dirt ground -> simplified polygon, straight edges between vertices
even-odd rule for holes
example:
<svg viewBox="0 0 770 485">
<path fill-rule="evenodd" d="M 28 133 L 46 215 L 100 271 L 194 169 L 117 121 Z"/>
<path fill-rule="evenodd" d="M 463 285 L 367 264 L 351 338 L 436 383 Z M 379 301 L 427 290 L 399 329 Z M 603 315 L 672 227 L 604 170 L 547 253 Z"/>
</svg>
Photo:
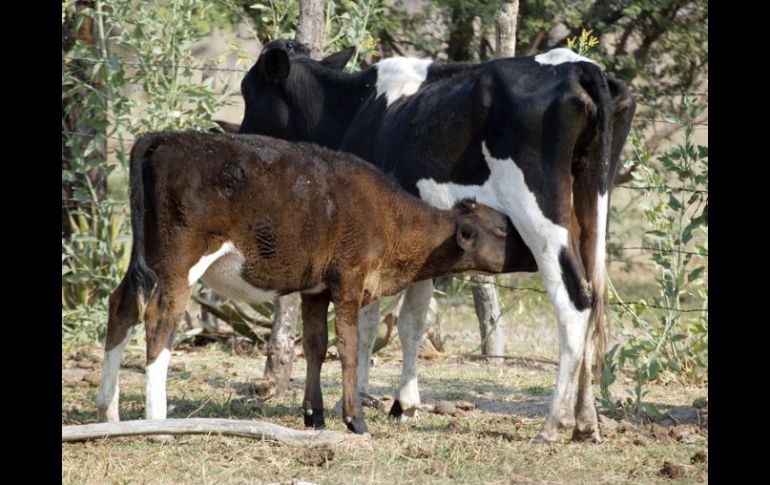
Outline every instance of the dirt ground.
<svg viewBox="0 0 770 485">
<path fill-rule="evenodd" d="M 655 422 L 636 419 L 617 421 L 601 415 L 601 429 L 604 441 L 601 445 L 571 443 L 567 432 L 562 443 L 545 445 L 531 443 L 545 417 L 556 376 L 556 366 L 548 361 L 556 357 L 557 339 L 550 313 L 529 310 L 522 316 L 507 313 L 507 353 L 530 358 L 512 359 L 502 365 L 461 356 L 478 346 L 477 323 L 469 302 L 461 302 L 443 314 L 442 331 L 446 339 L 443 353 L 425 350 L 421 355 L 419 374 L 423 408 L 415 419 L 396 423 L 386 416 L 400 375 L 401 353 L 397 337 L 373 359 L 370 393 L 379 399 L 380 408 L 365 408 L 367 422 L 374 439 L 362 444 L 319 447 L 292 447 L 268 442 L 215 435 L 177 437 L 172 443 L 155 443 L 144 437 L 106 439 L 92 442 L 62 444 L 62 483 L 222 483 L 411 484 L 482 483 L 487 484 L 708 483 L 708 387 L 691 387 L 672 380 L 648 388 L 647 402 L 653 402 L 664 415 Z M 203 346 L 184 345 L 173 352 L 168 381 L 169 418 L 208 417 L 263 420 L 302 430 L 300 407 L 304 383 L 305 362 L 299 354 L 293 370 L 289 395 L 283 399 L 261 399 L 259 384 L 266 359 L 261 355 L 236 355 L 228 345 L 214 343 Z M 95 400 L 103 351 L 98 345 L 63 347 L 62 392 L 62 425 L 96 422 Z M 121 419 L 142 419 L 144 404 L 144 348 L 141 332 L 127 349 L 121 373 Z M 321 374 L 329 430 L 345 431 L 345 425 L 330 409 L 341 395 L 340 366 L 331 350 Z M 632 382 L 622 376 L 610 389 L 619 398 L 632 389 Z"/>
</svg>

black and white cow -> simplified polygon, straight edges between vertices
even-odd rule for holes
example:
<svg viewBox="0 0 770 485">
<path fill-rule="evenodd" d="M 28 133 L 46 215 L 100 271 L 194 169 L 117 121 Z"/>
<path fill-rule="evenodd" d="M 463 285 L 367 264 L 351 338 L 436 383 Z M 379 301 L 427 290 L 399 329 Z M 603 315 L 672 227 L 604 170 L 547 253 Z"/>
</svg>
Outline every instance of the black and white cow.
<svg viewBox="0 0 770 485">
<path fill-rule="evenodd" d="M 535 56 L 503 59 L 477 64 L 442 64 L 423 59 L 397 57 L 385 59 L 366 70 L 351 74 L 341 72 L 353 50 L 340 51 L 320 61 L 311 60 L 303 44 L 279 39 L 268 44 L 241 84 L 246 109 L 240 132 L 265 134 L 291 140 L 303 140 L 356 154 L 396 178 L 403 187 L 436 207 L 447 209 L 466 196 L 506 213 L 535 258 L 530 271 L 539 270 L 556 312 L 560 335 L 560 361 L 557 382 L 549 414 L 537 438 L 546 441 L 559 440 L 562 428 L 575 425 L 573 439 L 600 439 L 591 388 L 593 356 L 602 357 L 608 331 L 606 321 L 605 244 L 610 190 L 636 106 L 623 81 L 608 79 L 597 64 L 564 48 Z M 390 415 L 410 414 L 420 404 L 416 370 L 417 351 L 425 329 L 425 317 L 433 286 L 431 280 L 415 284 L 407 290 L 398 324 L 404 354 L 401 380 Z M 359 325 L 360 343 L 358 372 L 361 392 L 366 390 L 368 367 L 379 312 L 377 306 L 367 309 Z"/>
</svg>

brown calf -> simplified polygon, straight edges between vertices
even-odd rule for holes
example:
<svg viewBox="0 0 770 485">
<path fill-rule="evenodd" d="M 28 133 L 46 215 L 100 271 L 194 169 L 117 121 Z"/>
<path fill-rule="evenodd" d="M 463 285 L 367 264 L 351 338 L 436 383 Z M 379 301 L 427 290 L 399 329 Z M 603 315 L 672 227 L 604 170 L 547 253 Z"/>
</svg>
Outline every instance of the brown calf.
<svg viewBox="0 0 770 485">
<path fill-rule="evenodd" d="M 143 303 L 148 299 L 143 313 L 147 339 L 147 375 L 146 418 L 166 419 L 165 381 L 175 327 L 183 313 L 195 283 L 200 277 L 218 293 L 253 303 L 296 291 L 302 292 L 303 344 L 308 365 L 304 404 L 306 426 L 320 427 L 324 424 L 319 372 L 327 349 L 326 315 L 330 301 L 335 304 L 337 340 L 343 375 L 343 417 L 350 431 L 367 433 L 356 385 L 357 341 L 357 315 L 362 305 L 401 290 L 413 282 L 470 269 L 494 273 L 513 271 L 532 261 L 514 261 L 510 255 L 529 253 L 507 218 L 495 210 L 465 199 L 452 210 L 437 210 L 406 192 L 371 165 L 349 155 L 303 143 L 293 143 L 261 136 L 189 132 L 148 134 L 137 141 L 132 151 L 130 173 L 133 246 L 129 271 L 111 297 L 103 375 L 97 403 L 99 420 L 118 421 L 117 372 L 130 329 L 142 316 Z"/>
</svg>

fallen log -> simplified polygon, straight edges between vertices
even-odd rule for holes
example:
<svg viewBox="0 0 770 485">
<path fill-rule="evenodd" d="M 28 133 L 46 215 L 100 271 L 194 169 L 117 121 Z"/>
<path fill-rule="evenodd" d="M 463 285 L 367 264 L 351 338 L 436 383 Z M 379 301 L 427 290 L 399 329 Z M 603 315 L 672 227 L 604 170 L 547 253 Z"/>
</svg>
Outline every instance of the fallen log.
<svg viewBox="0 0 770 485">
<path fill-rule="evenodd" d="M 145 420 L 124 421 L 120 422 L 62 426 L 62 442 L 84 441 L 110 437 L 149 435 L 219 434 L 229 436 L 245 437 L 294 445 L 332 444 L 364 439 L 364 437 L 350 433 L 324 430 L 318 431 L 297 430 L 262 421 L 253 421 L 207 418 L 189 418 L 187 419 Z"/>
</svg>

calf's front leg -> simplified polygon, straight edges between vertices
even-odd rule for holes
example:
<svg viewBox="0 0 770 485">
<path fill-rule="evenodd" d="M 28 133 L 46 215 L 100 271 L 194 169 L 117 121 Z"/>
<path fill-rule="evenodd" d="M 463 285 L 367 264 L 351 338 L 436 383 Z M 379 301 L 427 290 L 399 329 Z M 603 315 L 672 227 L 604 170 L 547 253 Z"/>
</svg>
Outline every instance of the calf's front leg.
<svg viewBox="0 0 770 485">
<path fill-rule="evenodd" d="M 305 426 L 320 429 L 324 428 L 324 412 L 320 378 L 321 369 L 328 345 L 327 312 L 330 299 L 324 295 L 302 295 L 303 347 L 307 365 L 305 392 L 303 402 L 304 420 Z"/>
<path fill-rule="evenodd" d="M 342 367 L 343 387 L 343 396 L 342 417 L 348 429 L 357 434 L 368 434 L 360 399 L 357 389 L 357 382 L 358 334 L 356 324 L 360 305 L 358 301 L 335 302 L 335 322 L 338 350 Z"/>
</svg>

